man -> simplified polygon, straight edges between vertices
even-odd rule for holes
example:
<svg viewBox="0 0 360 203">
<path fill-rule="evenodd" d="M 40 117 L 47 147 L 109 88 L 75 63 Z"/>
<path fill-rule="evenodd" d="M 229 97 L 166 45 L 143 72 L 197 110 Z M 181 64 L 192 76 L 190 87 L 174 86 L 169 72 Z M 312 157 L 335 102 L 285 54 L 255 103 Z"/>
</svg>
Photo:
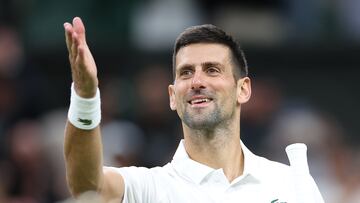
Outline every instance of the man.
<svg viewBox="0 0 360 203">
<path fill-rule="evenodd" d="M 232 38 L 220 29 L 211 25 L 205 25 L 188 28 L 176 40 L 173 56 L 173 65 L 174 83 L 169 85 L 170 109 L 176 110 L 182 122 L 184 138 L 179 145 L 172 161 L 167 165 L 150 169 L 134 167 L 122 168 L 102 167 L 102 148 L 99 124 L 100 120 L 100 97 L 97 89 L 98 83 L 96 66 L 94 60 L 86 43 L 84 26 L 80 18 L 76 17 L 73 22 L 64 24 L 67 45 L 72 72 L 73 83 L 71 101 L 65 135 L 65 152 L 68 183 L 72 194 L 76 196 L 88 190 L 97 191 L 105 202 L 211 202 L 295 202 L 295 196 L 292 181 L 292 177 L 289 167 L 252 154 L 240 140 L 240 121 L 241 105 L 249 100 L 251 93 L 250 79 L 247 75 L 247 64 L 242 51 Z M 312 189 L 318 191 L 315 183 Z M 319 202 L 323 201 L 319 193 Z"/>
</svg>

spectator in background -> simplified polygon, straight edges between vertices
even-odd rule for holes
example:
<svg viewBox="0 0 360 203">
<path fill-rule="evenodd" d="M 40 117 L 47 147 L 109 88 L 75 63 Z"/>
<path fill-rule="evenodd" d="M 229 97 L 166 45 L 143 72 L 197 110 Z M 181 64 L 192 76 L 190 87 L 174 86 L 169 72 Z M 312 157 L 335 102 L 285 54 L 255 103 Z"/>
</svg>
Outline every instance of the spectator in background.
<svg viewBox="0 0 360 203">
<path fill-rule="evenodd" d="M 266 77 L 258 77 L 253 81 L 252 85 L 253 93 L 251 98 L 249 102 L 244 105 L 242 119 L 242 127 L 241 131 L 242 135 L 242 139 L 249 147 L 257 153 L 263 155 L 267 154 L 264 150 L 266 143 L 264 143 L 268 134 L 269 129 L 273 123 L 273 119 L 277 114 L 281 107 L 282 101 L 282 91 L 279 84 L 274 78 Z"/>
<path fill-rule="evenodd" d="M 65 170 L 63 163 L 64 159 L 63 152 L 63 137 L 64 131 L 62 127 L 65 125 L 64 119 L 66 118 L 66 109 L 56 109 L 47 112 L 41 117 L 40 121 L 41 129 L 43 133 L 41 137 L 41 141 L 43 144 L 44 155 L 45 153 L 49 163 L 49 170 L 52 176 L 49 190 L 52 191 L 54 197 L 58 200 L 67 198 L 70 195 L 67 189 Z"/>
<path fill-rule="evenodd" d="M 360 198 L 359 194 L 360 188 L 358 149 L 353 148 L 345 140 L 346 136 L 340 124 L 335 118 L 328 114 L 323 113 L 307 105 L 289 105 L 281 110 L 270 127 L 265 146 L 267 147 L 267 154 L 272 154 L 273 159 L 284 163 L 288 163 L 283 150 L 288 144 L 299 142 L 308 144 L 308 159 L 311 173 L 316 180 L 323 195 L 326 203 L 337 203 L 341 202 L 352 203 L 360 202 Z"/>
<path fill-rule="evenodd" d="M 1 181 L 0 188 L 0 202 L 20 202 L 24 203 L 39 202 L 49 202 L 57 200 L 52 191 L 51 182 L 52 170 L 48 161 L 47 153 L 44 151 L 42 128 L 37 118 L 42 112 L 48 101 L 43 100 L 38 94 L 44 94 L 42 90 L 47 87 L 43 83 L 42 76 L 26 63 L 24 47 L 21 37 L 16 28 L 8 24 L 0 24 L 0 177 Z"/>
<path fill-rule="evenodd" d="M 20 39 L 19 35 L 15 29 L 16 28 L 4 24 L 0 25 L 0 76 L 4 78 L 16 78 L 22 70 L 24 59 L 24 53 L 23 46 Z"/>
<path fill-rule="evenodd" d="M 0 133 L 6 129 L 6 125 L 10 125 L 12 121 L 22 117 L 38 117 L 49 105 L 49 100 L 45 101 L 39 94 L 44 95 L 52 95 L 45 93 L 49 90 L 46 90 L 45 79 L 40 72 L 39 72 L 32 66 L 30 66 L 25 56 L 24 46 L 20 35 L 15 27 L 4 24 L 0 24 Z"/>
<path fill-rule="evenodd" d="M 41 202 L 51 202 L 55 200 L 53 194 L 50 188 L 52 177 L 52 171 L 48 160 L 47 153 L 45 153 L 42 138 L 43 136 L 41 127 L 39 122 L 35 120 L 22 120 L 15 123 L 9 130 L 7 136 L 7 150 L 8 160 L 6 160 L 3 170 L 5 171 L 6 177 L 5 186 L 8 202 L 34 203 Z"/>
<path fill-rule="evenodd" d="M 10 117 L 15 113 L 19 97 L 17 89 L 17 79 L 23 67 L 22 65 L 24 52 L 23 47 L 20 41 L 19 35 L 13 27 L 0 23 L 0 137 L 0 141 L 3 134 L 4 134 L 6 123 L 9 122 Z"/>
<path fill-rule="evenodd" d="M 181 133 L 180 126 L 177 125 L 176 118 L 168 107 L 169 98 L 167 92 L 167 87 L 171 82 L 171 76 L 164 65 L 155 63 L 149 65 L 136 76 L 135 83 L 137 95 L 136 106 L 143 106 L 146 108 L 137 109 L 135 121 L 137 122 L 145 135 L 145 144 L 142 153 L 142 165 L 144 166 L 151 167 L 164 164 L 171 160 L 171 158 L 181 137 Z"/>
<path fill-rule="evenodd" d="M 122 119 L 121 110 L 127 104 L 125 103 L 131 101 L 131 90 L 123 88 L 123 83 L 120 78 L 106 77 L 101 81 L 105 81 L 101 87 L 102 97 L 102 113 L 103 117 L 102 122 L 102 141 L 104 146 L 104 150 L 103 154 L 104 158 L 104 165 L 122 167 L 126 166 L 139 165 L 141 161 L 141 153 L 144 146 L 144 135 L 141 129 L 134 123 L 128 120 Z M 120 98 L 124 98 L 126 97 L 128 101 L 121 100 Z"/>
</svg>

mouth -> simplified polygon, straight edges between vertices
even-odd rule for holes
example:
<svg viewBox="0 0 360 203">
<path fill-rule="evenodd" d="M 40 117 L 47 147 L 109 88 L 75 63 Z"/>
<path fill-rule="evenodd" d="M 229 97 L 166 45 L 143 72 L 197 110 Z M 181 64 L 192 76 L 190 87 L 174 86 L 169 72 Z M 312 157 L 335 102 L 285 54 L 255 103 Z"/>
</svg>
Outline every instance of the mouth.
<svg viewBox="0 0 360 203">
<path fill-rule="evenodd" d="M 195 97 L 188 101 L 188 102 L 191 106 L 192 107 L 205 107 L 209 105 L 213 100 L 212 98 L 202 97 Z"/>
</svg>

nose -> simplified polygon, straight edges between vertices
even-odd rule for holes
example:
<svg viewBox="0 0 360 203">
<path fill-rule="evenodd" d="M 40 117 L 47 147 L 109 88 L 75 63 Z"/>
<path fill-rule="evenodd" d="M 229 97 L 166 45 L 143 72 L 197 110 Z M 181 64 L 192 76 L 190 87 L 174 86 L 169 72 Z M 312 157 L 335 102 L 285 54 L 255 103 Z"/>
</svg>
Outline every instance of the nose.
<svg viewBox="0 0 360 203">
<path fill-rule="evenodd" d="M 195 71 L 194 75 L 192 79 L 191 88 L 196 90 L 197 89 L 204 89 L 205 87 L 204 81 L 204 77 L 201 71 Z"/>
</svg>

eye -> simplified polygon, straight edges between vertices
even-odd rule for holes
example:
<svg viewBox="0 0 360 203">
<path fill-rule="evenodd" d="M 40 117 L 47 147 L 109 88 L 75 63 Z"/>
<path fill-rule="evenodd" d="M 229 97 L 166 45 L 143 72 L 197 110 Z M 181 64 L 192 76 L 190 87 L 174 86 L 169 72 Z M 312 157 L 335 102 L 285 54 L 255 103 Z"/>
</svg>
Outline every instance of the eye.
<svg viewBox="0 0 360 203">
<path fill-rule="evenodd" d="M 180 74 L 181 77 L 188 77 L 192 75 L 193 71 L 189 69 L 185 69 L 181 71 Z"/>
<path fill-rule="evenodd" d="M 191 71 L 189 70 L 185 70 L 181 72 L 181 75 L 187 75 L 191 74 Z"/>
<path fill-rule="evenodd" d="M 220 72 L 219 68 L 215 67 L 208 67 L 206 71 L 208 74 L 214 75 L 220 73 Z"/>
</svg>

